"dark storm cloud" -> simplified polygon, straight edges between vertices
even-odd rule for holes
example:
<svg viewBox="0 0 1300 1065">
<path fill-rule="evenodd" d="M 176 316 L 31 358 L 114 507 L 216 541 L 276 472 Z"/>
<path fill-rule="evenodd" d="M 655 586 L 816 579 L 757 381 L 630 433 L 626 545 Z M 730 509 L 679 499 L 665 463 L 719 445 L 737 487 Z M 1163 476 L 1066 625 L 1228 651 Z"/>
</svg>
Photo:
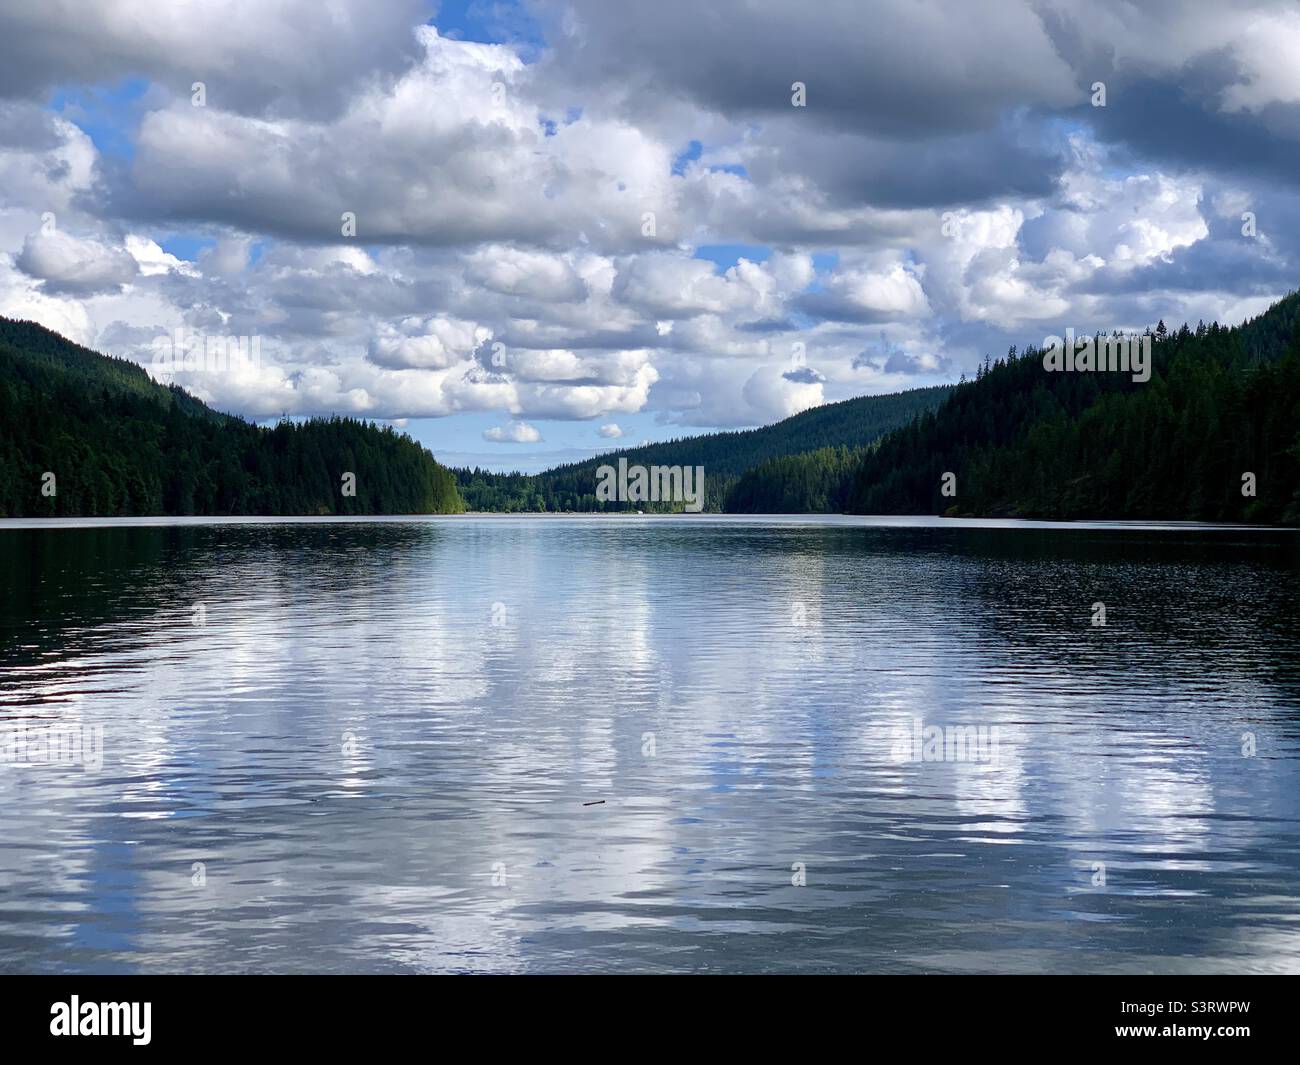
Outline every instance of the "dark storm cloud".
<svg viewBox="0 0 1300 1065">
<path fill-rule="evenodd" d="M 764 184 L 790 172 L 806 174 L 827 195 L 830 206 L 845 207 L 867 203 L 884 208 L 940 207 L 961 204 L 977 204 L 1008 197 L 1040 197 L 1050 195 L 1066 161 L 1059 150 L 1046 147 L 1046 137 L 1007 121 L 985 131 L 940 135 L 920 141 L 901 141 L 835 134 L 795 118 L 784 117 L 767 131 L 771 147 L 757 153 L 747 168 L 755 181 Z"/>
<path fill-rule="evenodd" d="M 858 0 L 836 0 L 798 8 L 776 0 L 719 0 L 704 7 L 686 0 L 630 6 L 582 0 L 572 4 L 577 31 L 557 34 L 534 76 L 538 91 L 599 97 L 603 106 L 642 121 L 674 100 L 736 122 L 752 122 L 761 135 L 744 162 L 750 177 L 762 187 L 781 175 L 803 174 L 836 206 L 910 207 L 982 202 L 997 197 L 1047 195 L 1060 168 L 1059 155 L 1007 118 L 1031 107 L 1065 107 L 1082 98 L 1078 83 L 1027 4 L 1014 0 L 989 3 L 921 5 L 911 0 L 881 0 L 866 11 Z M 791 86 L 798 81 L 806 88 L 806 107 L 793 107 Z"/>
<path fill-rule="evenodd" d="M 687 99 L 704 108 L 739 117 L 790 113 L 793 82 L 807 86 L 807 119 L 832 127 L 914 139 L 923 134 L 960 131 L 990 125 L 1008 108 L 1034 103 L 1064 105 L 1076 97 L 1076 86 L 1036 16 L 1021 1 L 1000 0 L 978 4 L 918 4 L 911 0 L 880 0 L 868 9 L 858 0 L 825 0 L 813 5 L 794 5 L 778 0 L 665 0 L 651 4 L 612 4 L 602 0 L 575 0 L 571 5 L 578 28 L 572 35 L 558 34 L 544 72 L 560 71 L 571 86 L 612 85 L 630 111 L 650 107 L 667 95 Z"/>
<path fill-rule="evenodd" d="M 363 80 L 402 72 L 418 54 L 411 29 L 429 15 L 432 6 L 422 0 L 340 0 L 326 5 L 314 0 L 265 0 L 237 5 L 197 4 L 170 10 L 158 0 L 17 0 L 0 6 L 0 96 L 39 98 L 63 84 L 114 84 L 126 78 L 144 78 L 187 98 L 195 81 L 205 82 L 209 105 L 240 112 L 325 116 L 340 111 Z"/>
<path fill-rule="evenodd" d="M 1107 107 L 1086 107 L 1073 112 L 1075 117 L 1090 124 L 1100 140 L 1124 146 L 1136 157 L 1180 169 L 1194 168 L 1255 179 L 1270 178 L 1281 184 L 1300 186 L 1300 107 L 1273 104 L 1260 113 L 1220 111 L 1217 101 L 1218 89 L 1212 91 L 1202 78 L 1177 83 L 1143 80 L 1109 90 Z"/>
<path fill-rule="evenodd" d="M 1216 239 L 1214 236 L 1173 252 L 1168 261 L 1159 260 L 1146 267 L 1123 273 L 1099 272 L 1075 288 L 1081 294 L 1114 296 L 1173 291 L 1197 292 L 1211 289 L 1240 296 L 1276 293 L 1294 287 L 1298 279 L 1293 263 L 1271 255 L 1258 241 L 1241 235 L 1238 223 L 1233 222 L 1230 233 Z"/>
<path fill-rule="evenodd" d="M 800 312 L 814 319 L 861 324 L 871 324 L 895 321 L 902 317 L 896 308 L 865 306 L 837 292 L 818 291 L 803 293 L 794 300 L 794 306 Z"/>
<path fill-rule="evenodd" d="M 63 142 L 63 135 L 57 127 L 57 119 L 48 112 L 35 105 L 22 102 L 0 102 L 0 148 L 33 152 L 44 152 L 58 147 Z"/>
</svg>

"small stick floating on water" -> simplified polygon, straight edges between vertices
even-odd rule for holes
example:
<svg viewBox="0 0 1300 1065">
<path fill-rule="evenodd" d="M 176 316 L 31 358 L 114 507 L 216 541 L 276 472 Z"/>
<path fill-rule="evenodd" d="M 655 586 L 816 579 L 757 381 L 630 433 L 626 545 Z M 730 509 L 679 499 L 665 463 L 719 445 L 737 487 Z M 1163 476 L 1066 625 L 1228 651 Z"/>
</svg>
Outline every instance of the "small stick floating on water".
<svg viewBox="0 0 1300 1065">
<path fill-rule="evenodd" d="M 598 801 L 586 802 L 582 803 L 583 807 L 595 805 L 604 804 L 606 800 L 596 800 Z"/>
</svg>

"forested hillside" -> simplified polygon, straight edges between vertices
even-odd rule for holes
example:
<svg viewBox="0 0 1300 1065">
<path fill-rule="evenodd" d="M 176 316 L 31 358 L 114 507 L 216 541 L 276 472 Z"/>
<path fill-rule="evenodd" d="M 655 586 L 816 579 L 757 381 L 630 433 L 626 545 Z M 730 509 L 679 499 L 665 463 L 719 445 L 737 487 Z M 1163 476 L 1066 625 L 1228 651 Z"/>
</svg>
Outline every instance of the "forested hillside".
<svg viewBox="0 0 1300 1065">
<path fill-rule="evenodd" d="M 319 419 L 265 429 L 214 411 L 180 388 L 157 385 L 139 365 L 89 351 L 34 323 L 0 318 L 0 516 L 255 515 L 446 513 L 464 509 L 451 474 L 422 447 L 404 435 L 351 419 Z M 344 474 L 355 474 L 355 495 L 344 495 Z"/>
<path fill-rule="evenodd" d="M 866 449 L 820 448 L 815 451 L 768 460 L 743 474 L 727 493 L 724 510 L 734 513 L 839 513 L 846 509 L 853 479 L 862 462 Z"/>
<path fill-rule="evenodd" d="M 917 415 L 935 409 L 951 391 L 952 386 L 937 386 L 881 396 L 859 397 L 813 408 L 768 426 L 755 429 L 702 435 L 604 453 L 600 456 L 533 475 L 492 473 L 477 469 L 454 470 L 467 505 L 474 510 L 551 510 L 584 511 L 608 509 L 672 510 L 681 508 L 660 504 L 601 503 L 596 499 L 597 467 L 626 458 L 629 465 L 704 466 L 705 476 L 705 510 L 725 510 L 729 492 L 745 472 L 770 460 L 830 448 L 858 449 L 873 442 L 891 430 L 910 423 Z"/>
<path fill-rule="evenodd" d="M 943 408 L 892 434 L 862 460 L 849 497 L 850 512 L 1021 516 L 1054 519 L 1164 519 L 1300 523 L 1300 295 L 1292 294 L 1253 322 L 1234 328 L 1202 324 L 1167 333 L 1162 322 L 1152 338 L 1153 371 L 1149 382 L 1136 382 L 1121 372 L 1047 372 L 1039 350 L 1011 351 L 970 382 L 959 386 Z M 942 495 L 943 474 L 955 474 L 955 495 Z"/>
</svg>

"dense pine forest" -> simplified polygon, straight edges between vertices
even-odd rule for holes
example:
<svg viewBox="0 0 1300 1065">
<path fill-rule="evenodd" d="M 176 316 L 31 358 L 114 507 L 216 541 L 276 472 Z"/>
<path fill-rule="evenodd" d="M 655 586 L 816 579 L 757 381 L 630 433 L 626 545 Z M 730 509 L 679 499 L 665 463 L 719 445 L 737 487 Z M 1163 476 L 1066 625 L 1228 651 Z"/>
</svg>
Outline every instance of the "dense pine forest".
<svg viewBox="0 0 1300 1065">
<path fill-rule="evenodd" d="M 771 459 L 745 472 L 727 492 L 724 510 L 733 513 L 840 513 L 846 509 L 852 483 L 868 449 L 861 448 L 829 447 L 806 453 Z"/>
<path fill-rule="evenodd" d="M 731 491 L 743 480 L 753 483 L 749 472 L 770 461 L 827 449 L 856 451 L 875 442 L 891 430 L 907 425 L 919 414 L 936 409 L 950 393 L 953 386 L 934 386 L 884 396 L 860 397 L 812 408 L 769 426 L 749 430 L 714 433 L 614 451 L 534 475 L 493 473 L 477 469 L 455 469 L 460 489 L 470 509 L 490 511 L 581 511 L 643 509 L 648 511 L 681 509 L 680 505 L 648 503 L 604 503 L 596 499 L 597 467 L 625 458 L 630 465 L 703 466 L 705 471 L 705 511 L 730 510 Z M 818 505 L 798 509 L 823 510 L 823 494 L 810 486 L 809 499 Z"/>
<path fill-rule="evenodd" d="M 1152 335 L 1153 370 L 1149 382 L 1137 382 L 1122 372 L 1047 372 L 1039 349 L 1031 348 L 986 365 L 975 380 L 959 386 L 943 407 L 894 433 L 864 457 L 853 479 L 847 509 L 854 513 L 998 515 L 1051 519 L 1165 519 L 1297 524 L 1300 515 L 1300 294 L 1292 294 L 1255 320 L 1234 328 L 1200 324 L 1169 332 L 1162 321 Z M 952 496 L 941 492 L 945 473 L 955 474 Z"/>
<path fill-rule="evenodd" d="M 301 515 L 459 512 L 464 508 L 452 476 L 428 451 L 404 435 L 352 419 L 319 419 L 265 429 L 214 411 L 178 387 L 159 386 L 138 364 L 89 351 L 34 323 L 0 319 L 0 516 Z M 353 474 L 355 494 L 345 494 L 345 474 Z"/>
</svg>

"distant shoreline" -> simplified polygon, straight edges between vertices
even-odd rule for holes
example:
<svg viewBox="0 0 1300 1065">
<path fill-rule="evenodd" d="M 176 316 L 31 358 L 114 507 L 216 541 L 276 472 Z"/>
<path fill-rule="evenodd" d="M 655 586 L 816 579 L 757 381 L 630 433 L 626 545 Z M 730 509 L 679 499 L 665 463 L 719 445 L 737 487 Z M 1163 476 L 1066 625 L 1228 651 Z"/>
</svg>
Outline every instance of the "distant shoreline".
<svg viewBox="0 0 1300 1065">
<path fill-rule="evenodd" d="M 1098 520 L 1054 521 L 1033 519 L 946 517 L 918 515 L 780 514 L 673 513 L 587 512 L 478 512 L 449 514 L 168 516 L 0 518 L 0 531 L 15 530 L 254 525 L 401 524 L 450 523 L 481 521 L 653 521 L 664 523 L 751 525 L 818 525 L 828 527 L 1036 530 L 1192 532 L 1300 532 L 1297 527 L 1281 525 L 1206 523 L 1169 520 Z"/>
</svg>

